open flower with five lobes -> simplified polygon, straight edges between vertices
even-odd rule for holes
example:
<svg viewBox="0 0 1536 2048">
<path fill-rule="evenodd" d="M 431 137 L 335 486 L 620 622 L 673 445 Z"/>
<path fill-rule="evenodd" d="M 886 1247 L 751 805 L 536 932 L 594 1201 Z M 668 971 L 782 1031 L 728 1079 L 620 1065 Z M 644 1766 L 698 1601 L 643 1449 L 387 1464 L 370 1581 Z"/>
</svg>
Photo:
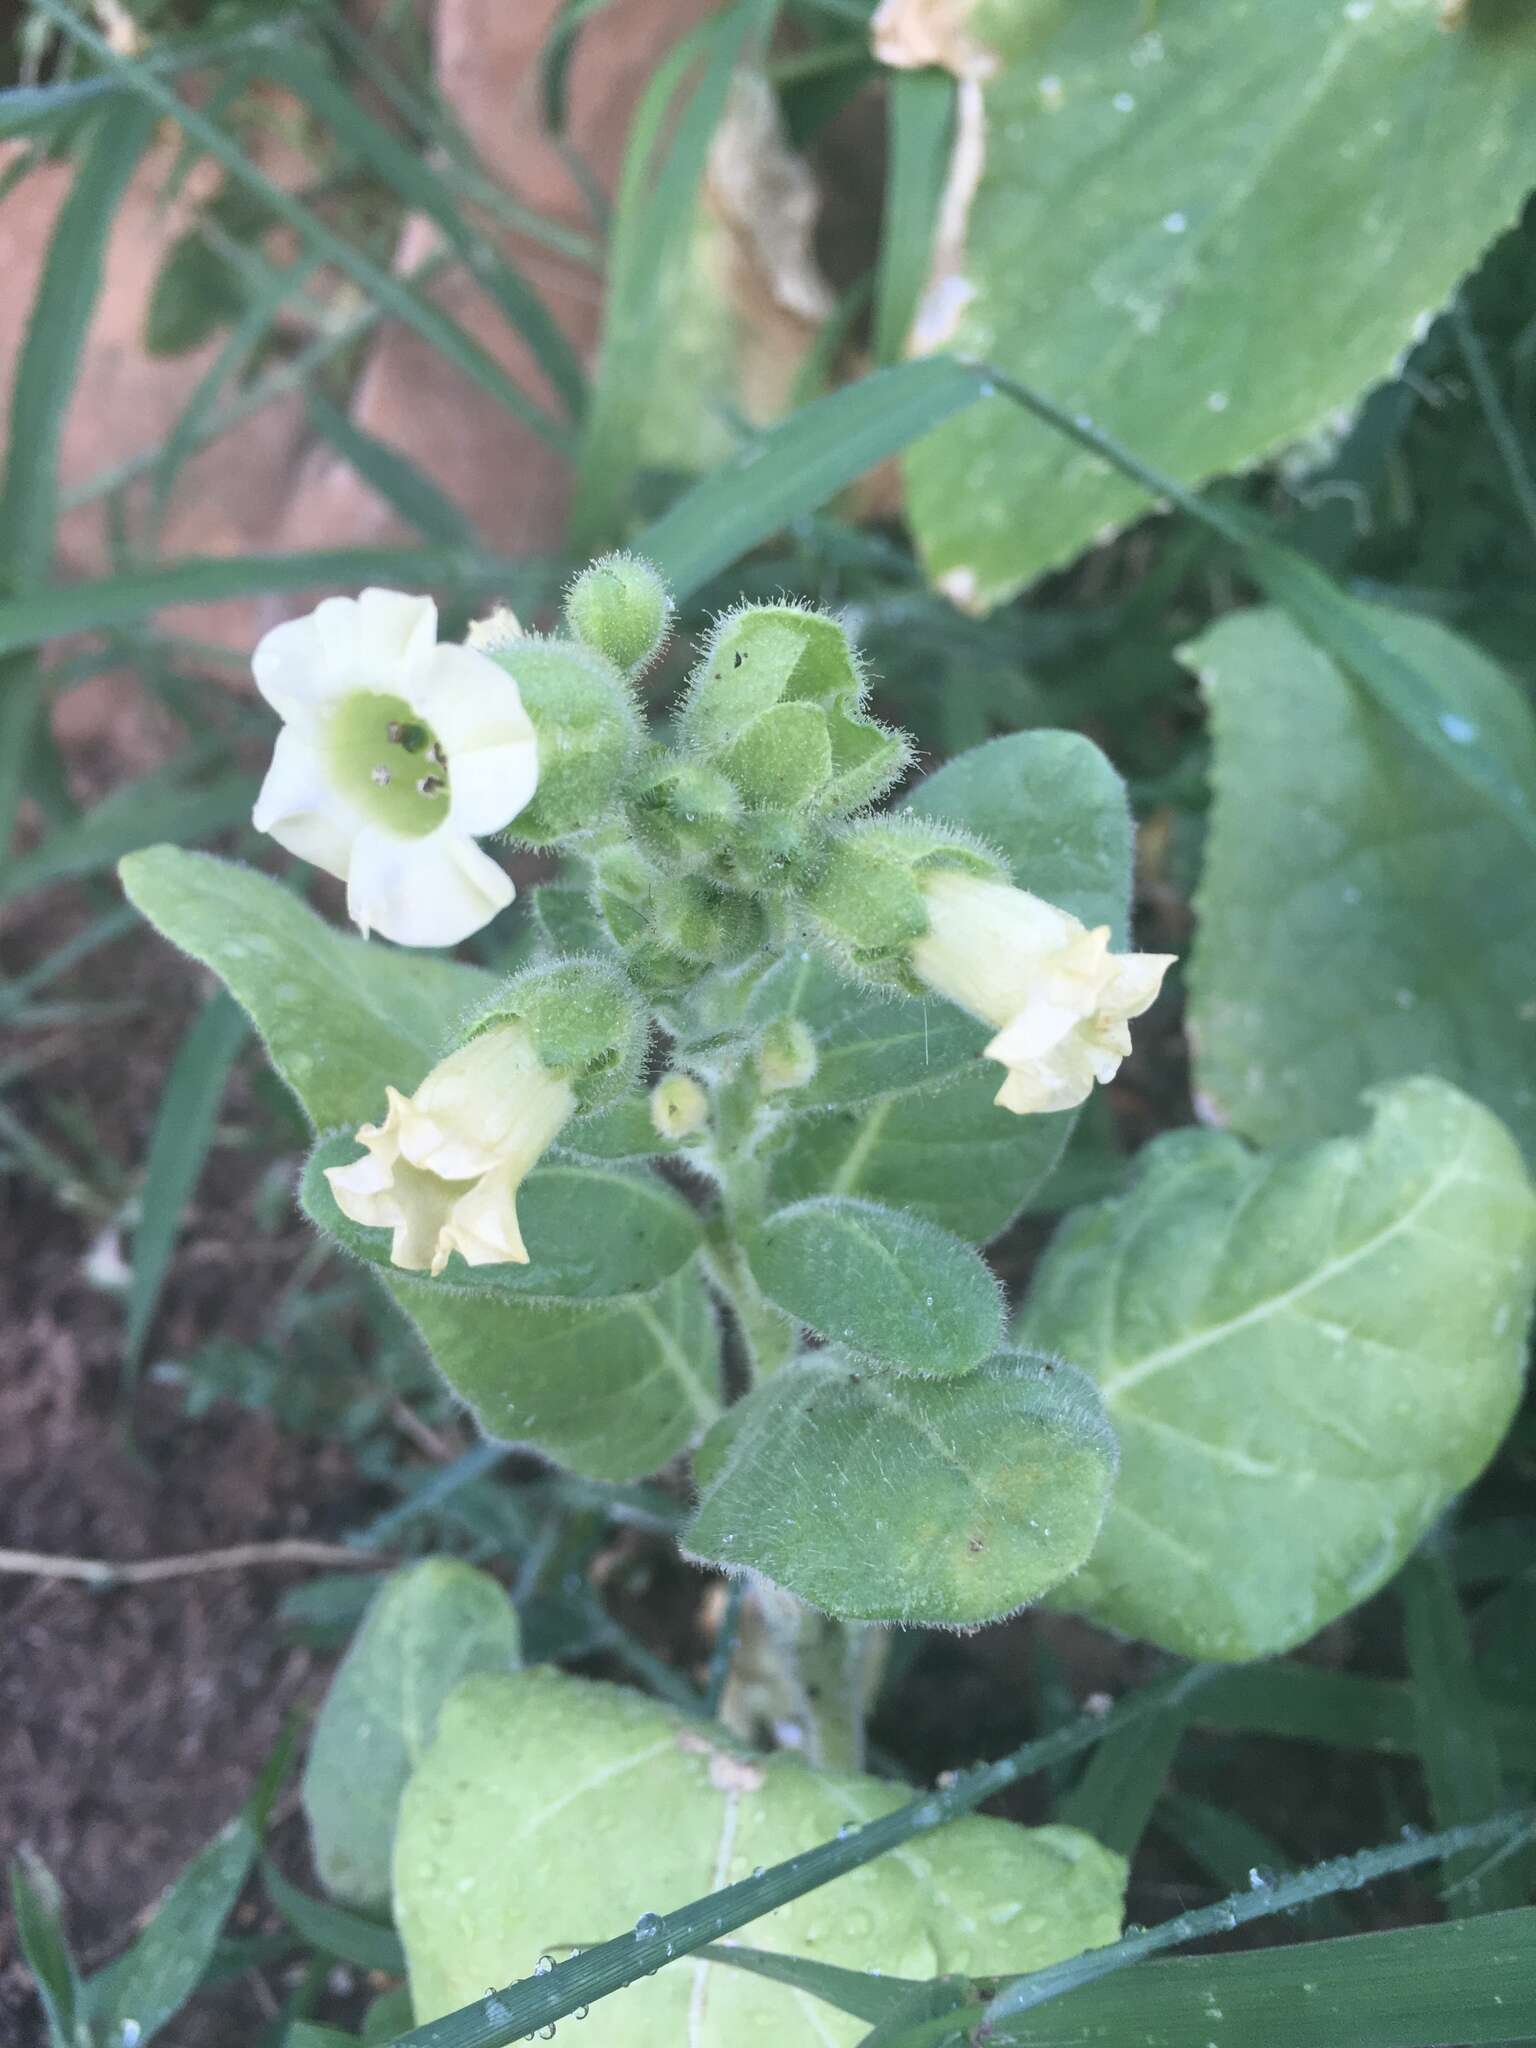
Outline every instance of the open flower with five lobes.
<svg viewBox="0 0 1536 2048">
<path fill-rule="evenodd" d="M 543 1067 L 526 1027 L 516 1022 L 492 1026 L 441 1061 L 409 1098 L 387 1087 L 388 1114 L 383 1125 L 363 1125 L 356 1134 L 365 1156 L 325 1174 L 342 1214 L 365 1227 L 392 1227 L 391 1261 L 397 1267 L 440 1274 L 455 1250 L 471 1265 L 529 1262 L 515 1207 L 518 1187 L 578 1106 L 571 1083 Z"/>
<path fill-rule="evenodd" d="M 911 947 L 910 961 L 919 978 L 938 993 L 996 1029 L 985 1053 L 1009 1070 L 995 1101 L 1020 1115 L 1073 1108 L 1086 1099 L 1095 1083 L 1108 1082 L 1131 1049 L 1129 1021 L 1148 1010 L 1175 955 L 1109 953 L 1109 927 L 1087 928 L 1070 914 L 1008 883 L 943 869 L 921 878 L 931 926 Z"/>
<path fill-rule="evenodd" d="M 538 782 L 538 741 L 514 680 L 481 651 L 436 641 L 437 611 L 431 599 L 370 588 L 355 599 L 337 597 L 265 634 L 252 656 L 256 686 L 284 721 L 252 820 L 288 849 L 346 882 L 348 912 L 360 928 L 411 946 L 451 946 L 486 923 L 514 897 L 512 881 L 474 841 L 507 825 L 531 800 Z"/>
</svg>

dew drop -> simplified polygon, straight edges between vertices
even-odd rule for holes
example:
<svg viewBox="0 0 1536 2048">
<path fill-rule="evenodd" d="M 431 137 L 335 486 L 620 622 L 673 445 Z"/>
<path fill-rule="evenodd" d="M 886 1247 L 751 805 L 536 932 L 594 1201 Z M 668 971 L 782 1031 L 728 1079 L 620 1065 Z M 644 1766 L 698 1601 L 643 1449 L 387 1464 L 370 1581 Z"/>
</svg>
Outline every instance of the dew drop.
<svg viewBox="0 0 1536 2048">
<path fill-rule="evenodd" d="M 634 1928 L 634 1938 L 638 1941 L 649 1941 L 661 1934 L 663 1924 L 660 1916 L 653 1912 L 645 1912 L 638 1918 Z"/>
<path fill-rule="evenodd" d="M 1448 712 L 1441 714 L 1438 722 L 1444 735 L 1457 744 L 1468 744 L 1477 738 L 1477 728 L 1472 722 L 1456 714 Z"/>
<path fill-rule="evenodd" d="M 541 1954 L 535 1964 L 533 1974 L 537 1977 L 542 1977 L 551 1973 L 555 1966 L 553 1958 L 547 1954 Z"/>
<path fill-rule="evenodd" d="M 1173 211 L 1163 217 L 1162 226 L 1167 233 L 1175 235 L 1185 233 L 1188 223 L 1186 215 L 1180 211 Z"/>
</svg>

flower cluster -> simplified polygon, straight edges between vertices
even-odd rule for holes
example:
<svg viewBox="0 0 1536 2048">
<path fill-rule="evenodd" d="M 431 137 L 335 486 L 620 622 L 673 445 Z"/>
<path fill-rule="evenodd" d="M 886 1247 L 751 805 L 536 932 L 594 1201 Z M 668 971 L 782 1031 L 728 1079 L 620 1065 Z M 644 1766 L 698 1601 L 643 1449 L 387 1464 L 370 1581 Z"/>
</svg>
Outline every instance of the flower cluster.
<svg viewBox="0 0 1536 2048">
<path fill-rule="evenodd" d="M 334 600 L 266 635 L 253 657 L 257 686 L 283 721 L 253 820 L 288 849 L 343 880 L 356 925 L 406 946 L 453 946 L 513 901 L 512 880 L 478 841 L 513 829 L 527 845 L 576 848 L 604 931 L 600 953 L 520 975 L 410 1094 L 385 1086 L 385 1119 L 357 1131 L 361 1156 L 326 1173 L 336 1204 L 353 1223 L 390 1231 L 393 1264 L 439 1276 L 455 1255 L 471 1266 L 529 1262 L 516 1202 L 522 1182 L 568 1125 L 638 1078 L 649 1028 L 646 1005 L 676 1034 L 676 997 L 779 946 L 814 940 L 853 978 L 912 993 L 933 992 L 992 1027 L 985 1054 L 1006 1069 L 996 1104 L 1019 1115 L 1072 1109 L 1112 1076 L 1130 1049 L 1129 1024 L 1154 1002 L 1171 957 L 1109 951 L 1110 933 L 1014 885 L 994 853 L 953 830 L 910 818 L 860 816 L 907 768 L 910 741 L 870 717 L 859 659 L 837 621 L 787 605 L 748 608 L 720 622 L 679 709 L 675 748 L 648 739 L 633 685 L 664 643 L 671 605 L 654 571 L 618 556 L 587 570 L 567 595 L 565 639 L 526 634 L 511 613 L 497 611 L 460 646 L 440 643 L 431 600 L 378 589 Z M 805 1024 L 782 1018 L 763 1027 L 747 1050 L 753 1085 L 766 1102 L 810 1085 L 819 1051 Z M 656 1085 L 649 1112 L 659 1138 L 681 1144 L 706 1136 L 714 1105 L 697 1077 L 680 1070 Z"/>
</svg>

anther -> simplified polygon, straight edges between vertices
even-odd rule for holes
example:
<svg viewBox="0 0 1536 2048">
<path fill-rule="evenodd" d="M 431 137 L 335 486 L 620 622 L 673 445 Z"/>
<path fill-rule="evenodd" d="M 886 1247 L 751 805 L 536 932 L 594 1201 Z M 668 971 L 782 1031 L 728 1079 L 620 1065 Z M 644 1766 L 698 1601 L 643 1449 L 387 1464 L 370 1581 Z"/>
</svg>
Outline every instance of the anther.
<svg viewBox="0 0 1536 2048">
<path fill-rule="evenodd" d="M 371 771 L 371 781 L 380 788 L 387 787 L 391 781 L 391 773 L 387 766 L 378 763 Z"/>
<path fill-rule="evenodd" d="M 443 778 L 432 775 L 426 775 L 417 780 L 416 789 L 419 794 L 425 797 L 433 797 L 441 794 L 445 786 Z"/>
</svg>

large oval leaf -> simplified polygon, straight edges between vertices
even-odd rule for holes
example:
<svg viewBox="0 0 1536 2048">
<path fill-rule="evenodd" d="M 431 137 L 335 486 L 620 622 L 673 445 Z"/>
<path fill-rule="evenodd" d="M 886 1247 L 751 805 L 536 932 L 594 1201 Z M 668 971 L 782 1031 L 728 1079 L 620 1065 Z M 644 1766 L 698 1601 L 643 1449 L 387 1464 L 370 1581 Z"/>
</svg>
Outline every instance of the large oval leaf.
<svg viewBox="0 0 1536 2048">
<path fill-rule="evenodd" d="M 697 1556 L 730 1569 L 759 1570 L 813 1604 L 844 1619 L 962 1627 L 994 1620 L 1041 1596 L 1083 1564 L 1099 1532 L 1115 1466 L 1115 1442 L 1091 1383 L 1076 1369 L 1024 1353 L 999 1353 L 977 1372 L 935 1383 L 859 1373 L 836 1354 L 822 1351 L 775 1375 L 729 1412 L 700 1448 L 694 1465 L 701 1500 L 683 1541 Z"/>
<path fill-rule="evenodd" d="M 786 1754 L 766 1758 L 737 1752 L 710 1724 L 682 1718 L 634 1694 L 541 1667 L 513 1678 L 471 1678 L 452 1696 L 402 1805 L 396 1864 L 396 1919 L 407 1951 L 416 2021 L 424 2025 L 532 1968 L 539 1953 L 619 1933 L 648 1913 L 665 1913 L 902 1804 L 906 1791 L 867 1777 L 820 1775 Z M 1025 1829 L 998 1819 L 966 1817 L 744 1927 L 744 1943 L 857 1969 L 911 1976 L 1029 1969 L 1116 1938 L 1124 1862 L 1073 1828 Z M 687 1957 L 594 2006 L 577 2030 L 584 2048 L 735 2048 L 809 2042 L 853 2048 L 868 2025 L 771 1980 Z"/>
<path fill-rule="evenodd" d="M 903 1212 L 840 1196 L 823 1196 L 797 1203 L 772 1215 L 745 1247 L 753 1275 L 772 1303 L 825 1338 L 858 1355 L 904 1372 L 943 1374 L 967 1372 L 993 1351 L 1001 1340 L 1004 1316 L 997 1281 L 977 1254 L 951 1234 Z"/>
<path fill-rule="evenodd" d="M 445 1379 L 470 1406 L 480 1427 L 491 1437 L 527 1444 L 560 1465 L 594 1479 L 627 1480 L 654 1472 L 701 1435 L 719 1415 L 719 1333 L 714 1308 L 696 1267 L 689 1265 L 651 1294 L 629 1296 L 585 1307 L 533 1304 L 505 1296 L 471 1295 L 395 1274 L 386 1283 L 398 1304 L 417 1325 Z"/>
<path fill-rule="evenodd" d="M 387 1908 L 397 1811 L 407 1780 L 432 1739 L 442 1702 L 470 1672 L 510 1672 L 520 1664 L 518 1616 L 502 1587 L 487 1574 L 451 1558 L 433 1558 L 396 1572 L 380 1586 L 331 1682 L 314 1728 L 303 1780 L 303 1797 L 316 1868 L 328 1891 L 350 1903 L 369 1908 Z"/>
<path fill-rule="evenodd" d="M 974 193 L 967 220 L 952 217 L 942 271 L 917 330 L 920 344 L 996 363 L 1075 411 L 1098 415 L 1139 455 L 1187 482 L 1243 467 L 1308 434 L 1392 372 L 1426 310 L 1440 306 L 1536 183 L 1536 23 L 1527 7 L 1474 0 L 1458 30 L 1446 33 L 1433 2 L 1293 0 L 1238 16 L 1227 0 L 1181 0 L 1144 21 L 1114 7 L 978 0 L 964 35 L 990 54 L 962 89 L 955 199 Z M 1074 555 L 1147 502 L 1133 484 L 999 398 L 943 424 L 908 456 L 909 513 L 934 576 L 959 603 L 985 609 Z M 1327 278 L 1327 290 L 1298 289 L 1297 278 Z"/>
<path fill-rule="evenodd" d="M 518 1214 L 530 1255 L 529 1263 L 470 1267 L 454 1253 L 443 1276 L 426 1287 L 471 1294 L 562 1301 L 600 1300 L 655 1288 L 686 1264 L 700 1247 L 701 1234 L 696 1212 L 664 1182 L 644 1168 L 560 1160 L 537 1168 L 518 1191 Z M 300 1188 L 300 1204 L 313 1222 L 366 1262 L 390 1272 L 390 1231 L 357 1225 L 337 1208 L 324 1172 L 357 1156 L 356 1138 L 343 1132 L 322 1141 L 309 1158 Z"/>
<path fill-rule="evenodd" d="M 381 1112 L 386 1082 L 409 1093 L 445 1049 L 460 1017 L 494 988 L 493 978 L 471 967 L 357 938 L 331 928 L 285 887 L 256 871 L 209 856 L 160 845 L 129 856 L 119 866 L 124 889 L 132 902 L 167 939 L 215 972 L 253 1019 L 274 1067 L 300 1100 L 315 1127 L 355 1126 Z"/>
<path fill-rule="evenodd" d="M 1099 1544 L 1063 1599 L 1078 1612 L 1196 1657 L 1270 1656 L 1299 1642 L 1383 1584 L 1449 1501 L 1490 1459 L 1518 1402 L 1536 1262 L 1536 1200 L 1511 1137 L 1487 1111 L 1442 1083 L 1419 1078 L 1380 1091 L 1365 1135 L 1265 1157 L 1227 1135 L 1185 1131 L 1160 1140 L 1142 1154 L 1131 1191 L 1069 1220 L 1040 1266 L 1021 1324 L 1026 1341 L 1076 1360 L 1097 1382 L 1122 1447 L 1121 1472 Z"/>
<path fill-rule="evenodd" d="M 1536 1160 L 1536 1031 L 1532 1019 L 1536 875 L 1528 847 L 1502 810 L 1447 772 L 1282 613 L 1258 609 L 1227 617 L 1189 650 L 1212 711 L 1215 796 L 1199 898 L 1199 933 L 1190 979 L 1197 1083 L 1218 1117 L 1263 1144 L 1328 1135 L 1348 1126 L 1361 1088 L 1408 1073 L 1434 1071 L 1495 1108 Z M 1390 652 L 1433 677 L 1445 736 L 1484 747 L 1536 804 L 1536 720 L 1512 681 L 1480 652 L 1439 625 L 1379 607 L 1360 609 Z"/>
</svg>

